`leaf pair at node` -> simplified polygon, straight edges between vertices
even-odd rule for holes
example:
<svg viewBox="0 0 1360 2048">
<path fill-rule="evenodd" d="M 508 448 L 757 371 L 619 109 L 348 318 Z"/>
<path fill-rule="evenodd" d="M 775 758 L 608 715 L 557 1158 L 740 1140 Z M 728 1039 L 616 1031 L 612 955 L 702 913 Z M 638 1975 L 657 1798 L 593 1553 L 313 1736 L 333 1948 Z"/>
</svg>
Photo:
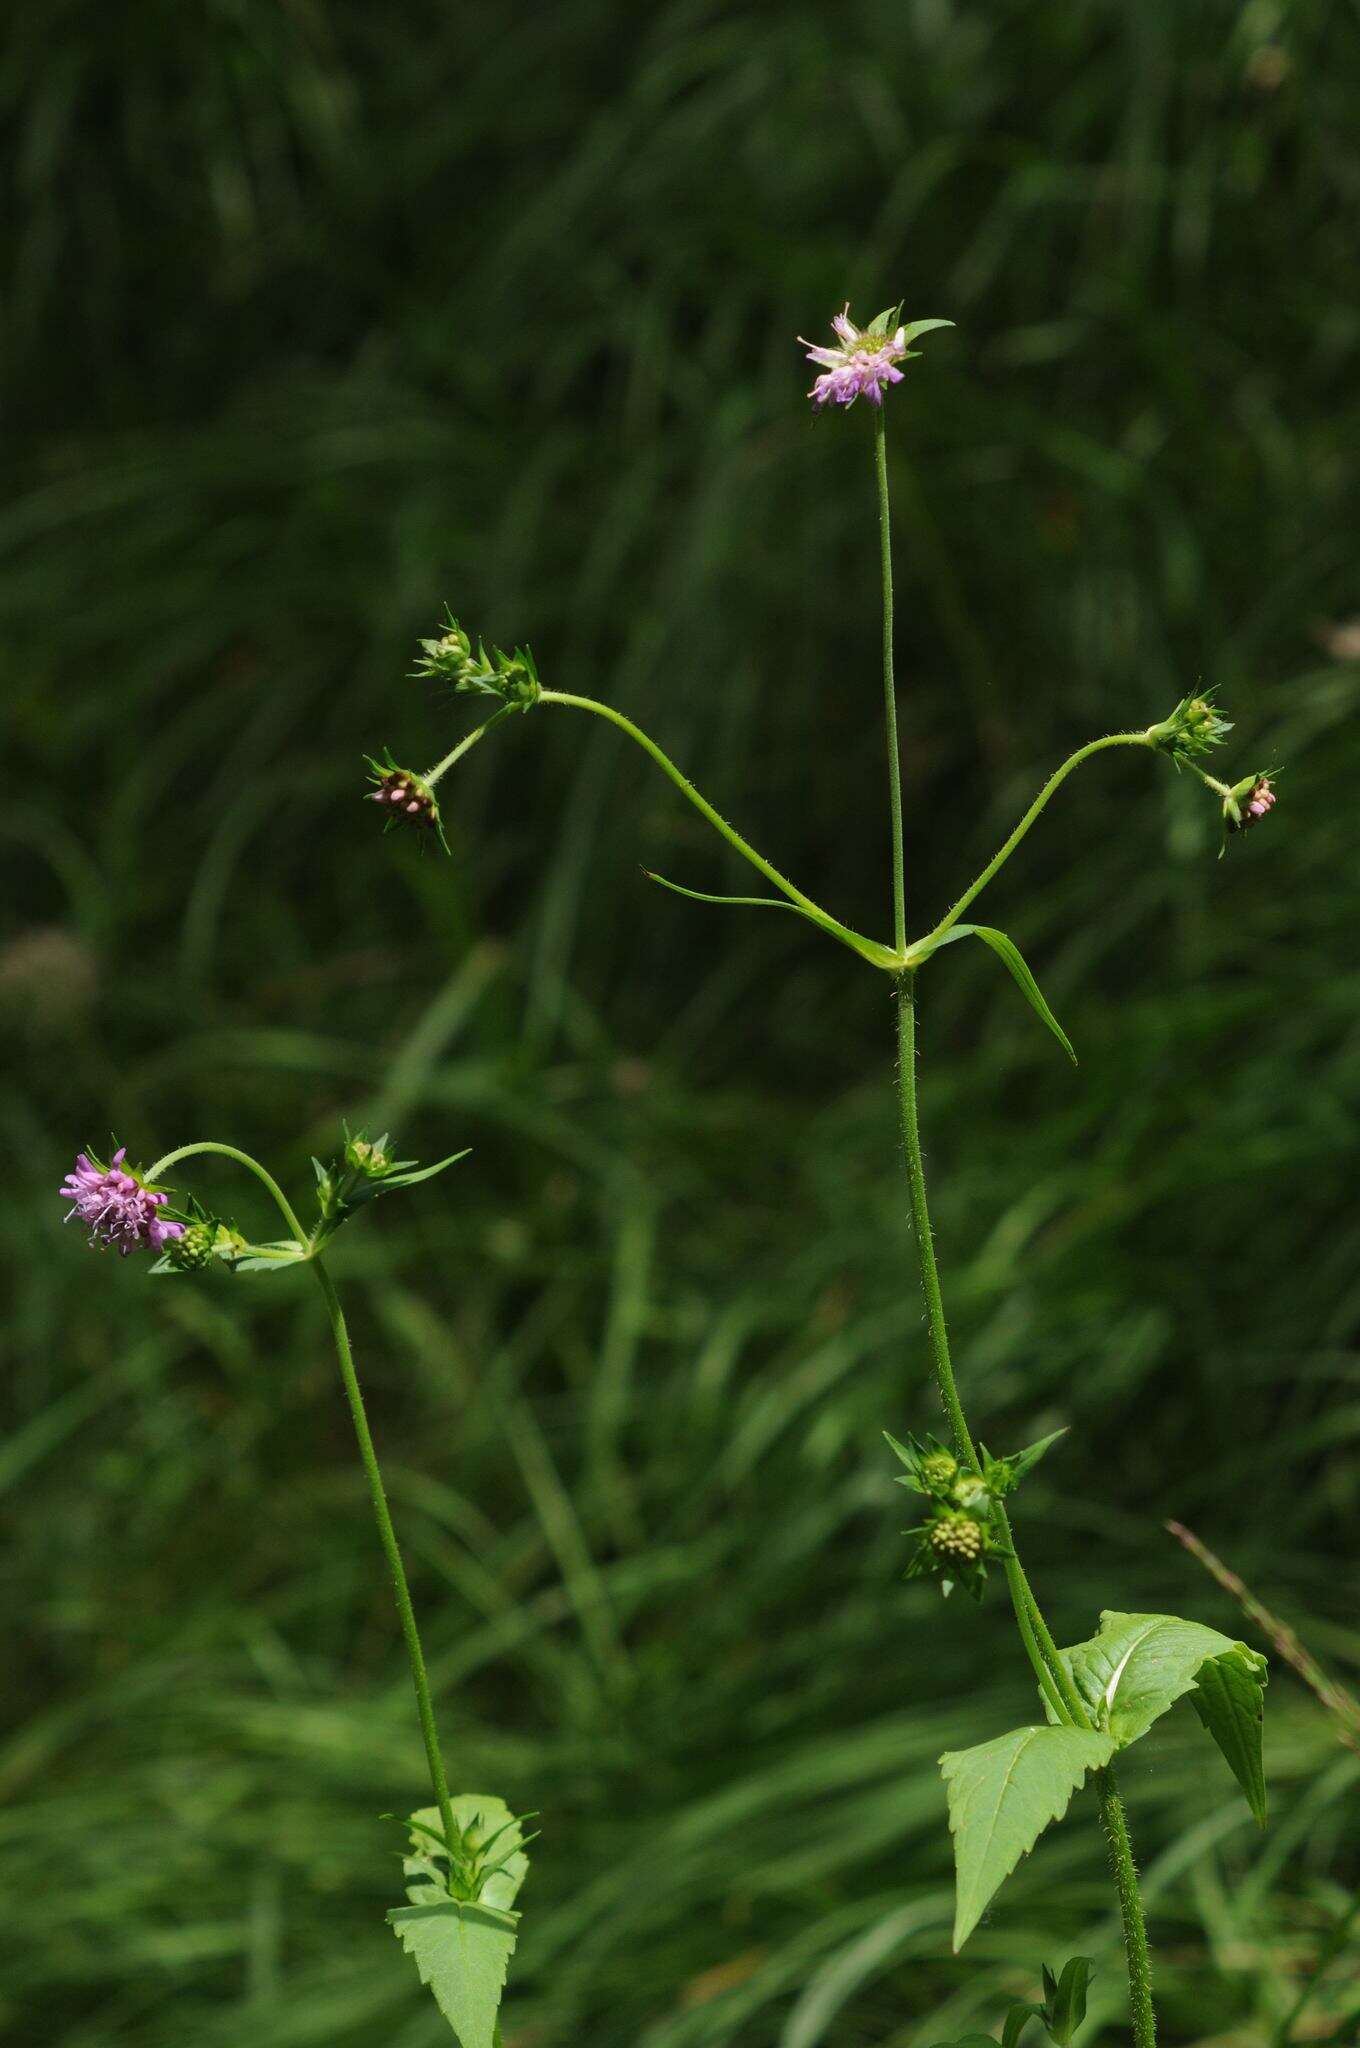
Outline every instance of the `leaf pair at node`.
<svg viewBox="0 0 1360 2048">
<path fill-rule="evenodd" d="M 955 1949 L 967 1939 L 998 1888 L 1051 1822 L 1060 1818 L 1088 1772 L 1100 1769 L 1141 1736 L 1180 1698 L 1189 1693 L 1201 1722 L 1220 1748 L 1259 1823 L 1264 1824 L 1266 1807 L 1261 1742 L 1266 1661 L 1258 1652 L 1203 1625 L 1172 1616 L 1105 1612 L 1097 1636 L 1060 1652 L 1062 1663 L 1094 1726 L 1085 1729 L 1056 1723 L 1048 1702 L 1049 1725 L 1022 1727 L 982 1745 L 941 1756 L 957 1863 Z"/>
<path fill-rule="evenodd" d="M 389 1910 L 386 1918 L 463 2048 L 494 2048 L 497 2017 L 521 1915 L 512 1909 L 529 1867 L 522 1822 L 531 1816 L 514 1816 L 500 1798 L 464 1793 L 451 1802 L 459 1839 L 449 1854 L 437 1806 L 422 1809 L 409 1818 L 410 1851 L 402 1860 L 408 1905 Z"/>
<path fill-rule="evenodd" d="M 320 1221 L 313 1241 L 319 1246 L 366 1204 L 383 1195 L 429 1180 L 468 1155 L 469 1147 L 427 1167 L 419 1167 L 414 1160 L 397 1160 L 389 1153 L 390 1136 L 386 1133 L 372 1141 L 361 1132 L 352 1136 L 344 1126 L 345 1143 L 341 1154 L 327 1165 L 313 1157 Z"/>
<path fill-rule="evenodd" d="M 1045 1964 L 1042 1971 L 1044 1998 L 1042 2003 L 1015 2002 L 1007 2012 L 1000 2039 L 1000 2048 L 1015 2048 L 1031 2018 L 1038 2018 L 1057 2048 L 1067 2048 L 1086 2017 L 1088 1986 L 1095 1967 L 1090 1957 L 1072 1957 L 1057 1977 Z M 933 2044 L 933 2048 L 998 2048 L 993 2036 L 985 2034 L 970 2034 L 954 2041 Z"/>
</svg>

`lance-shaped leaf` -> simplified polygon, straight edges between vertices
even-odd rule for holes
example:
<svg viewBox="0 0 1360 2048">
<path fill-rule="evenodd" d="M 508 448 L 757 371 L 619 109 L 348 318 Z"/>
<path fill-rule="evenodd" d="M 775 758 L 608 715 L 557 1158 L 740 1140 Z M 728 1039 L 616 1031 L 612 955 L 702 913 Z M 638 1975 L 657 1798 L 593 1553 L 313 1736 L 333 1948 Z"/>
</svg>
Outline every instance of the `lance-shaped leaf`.
<svg viewBox="0 0 1360 2048">
<path fill-rule="evenodd" d="M 1050 1823 L 1061 1816 L 1088 1772 L 1109 1762 L 1117 1748 L 1113 1737 L 1102 1731 L 1053 1726 L 1020 1728 L 975 1748 L 945 1754 L 940 1760 L 947 1791 L 956 1862 L 955 1951 L 965 1942 L 1000 1884 Z"/>
<path fill-rule="evenodd" d="M 999 929 L 958 923 L 937 940 L 925 940 L 920 946 L 909 949 L 909 965 L 921 964 L 941 947 L 968 936 L 977 936 L 1001 959 L 1036 1014 L 1057 1040 L 1072 1063 L 1077 1065 L 1077 1057 L 1070 1041 L 1045 1000 L 1031 971 L 1014 942 Z"/>
<path fill-rule="evenodd" d="M 900 966 L 900 959 L 888 948 L 863 936 L 816 907 L 809 907 L 788 899 L 751 896 L 732 896 L 699 891 L 675 883 L 653 871 L 643 869 L 645 876 L 665 889 L 690 900 L 727 907 L 771 908 L 795 913 L 836 939 L 875 966 L 889 968 Z"/>
<path fill-rule="evenodd" d="M 1068 1960 L 1057 1980 L 1047 1966 L 1042 1969 L 1046 2001 L 1040 2013 L 1050 2037 L 1061 2048 L 1066 2048 L 1086 2017 L 1088 1985 L 1095 1966 L 1090 1958 L 1074 1957 Z"/>
<path fill-rule="evenodd" d="M 1197 1669 L 1191 1702 L 1200 1719 L 1217 1744 L 1241 1786 L 1256 1822 L 1264 1827 L 1266 1816 L 1266 1796 L 1262 1747 L 1264 1696 L 1264 1659 L 1238 1645 L 1206 1661 Z"/>
<path fill-rule="evenodd" d="M 386 1917 L 463 2048 L 493 2048 L 497 2017 L 520 1916 L 511 1909 L 528 1868 L 517 1822 L 501 1799 L 463 1794 L 452 1801 L 455 1823 L 464 1834 L 485 1841 L 497 1836 L 490 1851 L 493 1865 L 476 1900 L 459 1900 L 448 1895 L 442 1861 L 430 1848 L 429 1835 L 442 1839 L 439 1809 L 429 1807 L 411 1817 L 413 1850 L 403 1862 L 409 1905 L 389 1911 Z"/>
</svg>

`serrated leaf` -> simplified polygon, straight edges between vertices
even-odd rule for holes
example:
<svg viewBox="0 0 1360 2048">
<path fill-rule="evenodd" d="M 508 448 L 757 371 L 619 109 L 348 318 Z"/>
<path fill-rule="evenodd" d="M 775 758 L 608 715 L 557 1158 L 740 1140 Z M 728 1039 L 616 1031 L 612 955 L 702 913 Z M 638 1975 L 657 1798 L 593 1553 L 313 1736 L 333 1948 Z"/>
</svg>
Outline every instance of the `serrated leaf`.
<svg viewBox="0 0 1360 2048">
<path fill-rule="evenodd" d="M 493 2048 L 497 2018 L 520 1916 L 511 1910 L 529 1865 L 520 1844 L 519 1825 L 504 1802 L 495 1797 L 463 1794 L 452 1800 L 455 1822 L 464 1835 L 473 1830 L 482 1842 L 499 1833 L 494 1855 L 504 1865 L 486 1880 L 481 1899 L 463 1903 L 448 1896 L 428 1835 L 444 1838 L 439 1808 L 426 1808 L 411 1816 L 413 1849 L 403 1862 L 409 1906 L 389 1910 L 387 1919 L 463 2048 Z"/>
<path fill-rule="evenodd" d="M 1262 1748 L 1264 1677 L 1247 1662 L 1238 1647 L 1207 1659 L 1197 1670 L 1191 1702 L 1205 1728 L 1214 1739 L 1238 1781 L 1258 1825 L 1266 1825 L 1266 1794 Z"/>
<path fill-rule="evenodd" d="M 1089 1957 L 1073 1957 L 1067 1962 L 1057 1983 L 1049 1992 L 1048 2010 L 1042 2015 L 1048 2033 L 1059 2048 L 1067 2048 L 1073 2036 L 1085 2019 L 1087 2007 L 1087 1991 L 1095 1965 Z M 1051 1974 L 1045 1970 L 1046 1983 L 1051 1981 Z"/>
<path fill-rule="evenodd" d="M 1056 1726 L 1020 1728 L 980 1746 L 942 1756 L 940 1762 L 947 1790 L 956 1866 L 956 1912 L 953 1946 L 957 1952 L 974 1928 L 994 1893 L 1051 1822 L 1061 1817 L 1088 1772 L 1109 1762 L 1115 1752 L 1115 1740 L 1106 1733 Z"/>
<path fill-rule="evenodd" d="M 797 914 L 878 967 L 895 967 L 901 963 L 889 949 L 845 926 L 828 914 L 787 899 L 752 896 L 732 896 L 700 891 L 677 884 L 653 871 L 643 869 L 644 876 L 665 889 L 690 900 L 726 907 L 772 908 Z"/>
<path fill-rule="evenodd" d="M 1070 1041 L 1046 1002 L 1030 969 L 1013 941 L 999 929 L 975 925 L 955 925 L 927 950 L 914 952 L 913 959 L 922 962 L 941 947 L 968 936 L 977 936 L 1001 959 L 1036 1014 L 1058 1041 L 1073 1065 L 1077 1065 L 1077 1057 Z"/>
<path fill-rule="evenodd" d="M 1238 1652 L 1259 1680 L 1265 1671 L 1265 1660 L 1257 1652 L 1205 1625 L 1162 1614 L 1128 1614 L 1106 1611 L 1096 1637 L 1060 1652 L 1083 1700 L 1100 1727 L 1108 1729 L 1121 1748 L 1139 1739 L 1174 1702 L 1194 1688 L 1198 1671 L 1208 1660 Z"/>
</svg>

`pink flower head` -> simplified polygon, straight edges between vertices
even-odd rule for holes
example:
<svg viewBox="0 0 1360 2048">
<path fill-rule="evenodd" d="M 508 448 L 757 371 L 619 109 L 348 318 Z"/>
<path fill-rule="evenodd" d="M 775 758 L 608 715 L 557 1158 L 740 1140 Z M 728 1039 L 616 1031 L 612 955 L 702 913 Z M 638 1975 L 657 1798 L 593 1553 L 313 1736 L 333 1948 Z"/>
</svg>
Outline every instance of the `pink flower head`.
<svg viewBox="0 0 1360 2048">
<path fill-rule="evenodd" d="M 117 1249 L 123 1257 L 139 1248 L 160 1252 L 166 1243 L 183 1235 L 184 1225 L 161 1217 L 159 1211 L 169 1202 L 168 1192 L 148 1187 L 138 1174 L 123 1167 L 126 1148 L 119 1147 L 107 1168 L 82 1152 L 59 1192 L 72 1205 L 65 1220 L 79 1219 L 88 1229 L 90 1244 Z"/>
<path fill-rule="evenodd" d="M 808 395 L 819 408 L 829 403 L 850 407 L 860 395 L 880 406 L 885 388 L 902 380 L 903 372 L 896 366 L 913 352 L 908 345 L 916 336 L 931 329 L 953 324 L 943 320 L 925 320 L 889 329 L 874 322 L 868 330 L 860 330 L 849 318 L 848 306 L 831 321 L 839 346 L 813 346 L 799 337 L 808 354 L 807 359 L 822 369 Z"/>
</svg>

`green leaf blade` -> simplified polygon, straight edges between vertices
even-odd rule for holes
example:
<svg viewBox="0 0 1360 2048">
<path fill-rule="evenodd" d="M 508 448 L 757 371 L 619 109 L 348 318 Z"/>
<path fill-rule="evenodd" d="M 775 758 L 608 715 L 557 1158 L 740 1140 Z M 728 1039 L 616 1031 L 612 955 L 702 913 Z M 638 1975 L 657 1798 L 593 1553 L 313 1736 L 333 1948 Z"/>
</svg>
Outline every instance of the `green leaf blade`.
<svg viewBox="0 0 1360 2048">
<path fill-rule="evenodd" d="M 956 1913 L 953 1948 L 957 1951 L 974 1929 L 997 1889 L 1052 1821 L 1059 1819 L 1089 1771 L 1109 1763 L 1115 1752 L 1115 1739 L 1102 1731 L 1052 1726 L 1029 1726 L 965 1751 L 947 1753 L 940 1759 L 947 1790 L 956 1862 Z"/>
<path fill-rule="evenodd" d="M 968 936 L 977 936 L 1000 958 L 1040 1020 L 1056 1039 L 1073 1065 L 1077 1065 L 1077 1057 L 1070 1041 L 1045 1000 L 1032 973 L 1019 950 L 1008 935 L 996 928 L 960 924 L 952 927 L 943 937 L 923 951 L 915 949 L 913 963 L 922 962 L 942 946 Z"/>
<path fill-rule="evenodd" d="M 1262 1744 L 1264 1700 L 1264 1678 L 1236 1648 L 1207 1659 L 1197 1672 L 1191 1702 L 1207 1732 L 1211 1735 L 1235 1775 L 1258 1825 L 1266 1825 L 1266 1793 Z"/>
<path fill-rule="evenodd" d="M 518 1822 L 503 1801 L 491 1796 L 463 1794 L 452 1801 L 455 1824 L 465 1836 L 474 1830 L 481 1843 L 497 1838 L 494 1854 L 500 1867 L 489 1875 L 477 1901 L 461 1901 L 450 1897 L 445 1886 L 446 1873 L 438 1847 L 445 1838 L 438 1807 L 425 1808 L 411 1816 L 412 1849 L 403 1862 L 409 1905 L 388 1911 L 388 1922 L 463 2048 L 494 2048 L 497 2017 L 516 1940 L 519 1916 L 512 1908 L 528 1869 Z"/>
<path fill-rule="evenodd" d="M 1209 1627 L 1166 1614 L 1128 1614 L 1106 1610 L 1096 1637 L 1060 1652 L 1077 1689 L 1098 1725 L 1109 1730 L 1121 1749 L 1140 1739 L 1179 1698 L 1202 1691 L 1201 1676 L 1212 1663 L 1204 1696 L 1212 1717 L 1205 1722 L 1241 1782 L 1255 1813 L 1264 1800 L 1263 1783 L 1258 1783 L 1250 1719 L 1255 1721 L 1257 1705 L 1247 1681 L 1259 1692 L 1267 1668 L 1261 1654 Z M 1232 1660 L 1232 1672 L 1219 1660 Z"/>
</svg>

